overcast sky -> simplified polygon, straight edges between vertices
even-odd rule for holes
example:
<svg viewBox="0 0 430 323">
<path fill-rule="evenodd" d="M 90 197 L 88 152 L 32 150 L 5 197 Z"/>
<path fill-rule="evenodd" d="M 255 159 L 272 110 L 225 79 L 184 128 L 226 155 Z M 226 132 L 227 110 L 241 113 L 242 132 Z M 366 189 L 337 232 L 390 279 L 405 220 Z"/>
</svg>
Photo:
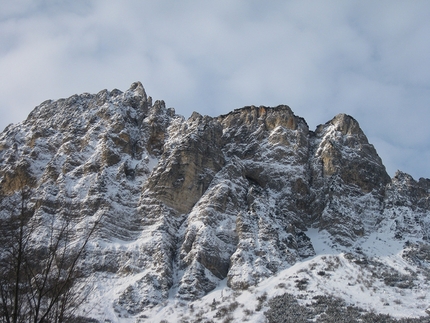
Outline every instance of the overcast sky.
<svg viewBox="0 0 430 323">
<path fill-rule="evenodd" d="M 287 1 L 219 0 L 215 1 L 133 0 L 0 0 L 0 132 L 6 125 L 24 120 L 33 108 L 47 99 L 57 99 L 85 92 L 96 93 L 103 89 L 127 90 L 132 82 L 140 80 L 153 100 L 162 99 L 179 114 L 189 117 L 193 111 L 216 116 L 247 105 L 289 105 L 297 116 L 304 117 L 313 131 L 318 124 L 326 122 L 339 113 L 347 113 L 357 119 L 370 141 L 375 146 L 391 176 L 399 169 L 417 178 L 430 176 L 430 1 L 361 1 Z"/>
</svg>

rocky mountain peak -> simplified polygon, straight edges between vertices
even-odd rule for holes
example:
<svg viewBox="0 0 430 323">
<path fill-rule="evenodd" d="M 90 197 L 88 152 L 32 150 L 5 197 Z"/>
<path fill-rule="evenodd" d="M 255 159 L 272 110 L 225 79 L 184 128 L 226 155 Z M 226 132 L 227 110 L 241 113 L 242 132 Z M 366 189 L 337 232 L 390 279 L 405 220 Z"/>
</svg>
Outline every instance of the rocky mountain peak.
<svg viewBox="0 0 430 323">
<path fill-rule="evenodd" d="M 24 122 L 7 128 L 0 136 L 0 184 L 3 206 L 17 197 L 23 185 L 30 186 L 32 191 L 32 210 L 36 219 L 70 219 L 75 227 L 77 237 L 90 219 L 103 215 L 101 229 L 88 245 L 84 271 L 96 280 L 103 280 L 112 290 L 100 284 L 89 301 L 101 318 L 103 311 L 113 311 L 118 319 L 142 315 L 173 300 L 180 302 L 196 302 L 224 282 L 228 288 L 240 293 L 254 289 L 268 279 L 317 257 L 321 252 L 321 238 L 333 254 L 364 248 L 370 239 L 391 225 L 396 239 L 420 241 L 430 236 L 429 213 L 430 180 L 421 178 L 418 182 L 408 175 L 400 172 L 391 180 L 380 158 L 354 118 L 345 114 L 338 115 L 312 132 L 304 120 L 294 114 L 289 106 L 265 107 L 248 106 L 217 117 L 204 116 L 195 111 L 188 119 L 178 115 L 161 100 L 151 101 L 140 82 L 134 82 L 126 92 L 102 90 L 97 94 L 86 93 L 55 101 L 45 101 L 34 110 Z M 417 217 L 417 221 L 407 226 L 409 220 Z"/>
<path fill-rule="evenodd" d="M 148 106 L 148 98 L 146 94 L 145 90 L 141 82 L 134 82 L 126 92 L 125 91 L 124 97 L 127 98 L 126 101 L 129 105 L 136 109 L 144 109 L 146 110 Z M 149 102 L 150 106 L 151 102 Z"/>
<path fill-rule="evenodd" d="M 147 96 L 144 88 L 141 82 L 138 81 L 131 84 L 130 89 L 126 92 L 131 92 L 132 94 L 132 96 L 140 97 L 145 101 L 147 100 Z"/>
<path fill-rule="evenodd" d="M 339 114 L 330 121 L 323 125 L 318 126 L 316 132 L 316 141 L 317 145 L 315 155 L 322 163 L 323 175 L 331 177 L 335 175 L 340 177 L 344 183 L 356 185 L 361 188 L 365 192 L 378 191 L 391 181 L 380 158 L 375 149 L 370 143 L 355 119 L 345 114 Z"/>
<path fill-rule="evenodd" d="M 292 111 L 291 108 L 285 105 L 281 105 L 276 107 L 271 108 L 263 106 L 258 107 L 254 106 L 250 106 L 239 109 L 237 109 L 230 113 L 219 117 L 219 121 L 227 127 L 238 127 L 245 125 L 250 129 L 256 130 L 258 127 L 262 127 L 267 131 L 271 131 L 280 126 L 289 129 L 296 130 L 299 124 L 306 124 L 303 119 L 296 117 Z"/>
<path fill-rule="evenodd" d="M 360 135 L 360 136 L 364 135 L 364 134 L 359 125 L 359 124 L 353 117 L 342 113 L 337 115 L 330 121 L 328 123 L 335 126 L 335 130 L 340 132 L 344 135 Z"/>
</svg>

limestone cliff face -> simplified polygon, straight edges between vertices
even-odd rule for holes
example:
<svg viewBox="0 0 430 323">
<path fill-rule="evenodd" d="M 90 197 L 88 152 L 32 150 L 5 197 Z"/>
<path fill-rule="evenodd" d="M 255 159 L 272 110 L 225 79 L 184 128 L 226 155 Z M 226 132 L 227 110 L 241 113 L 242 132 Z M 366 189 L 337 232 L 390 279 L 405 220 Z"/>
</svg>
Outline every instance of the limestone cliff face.
<svg viewBox="0 0 430 323">
<path fill-rule="evenodd" d="M 211 182 L 214 176 L 223 166 L 225 161 L 221 148 L 220 139 L 222 135 L 222 126 L 210 118 L 195 113 L 186 121 L 181 118 L 170 126 L 168 134 L 168 141 L 163 148 L 164 153 L 161 157 L 157 170 L 149 180 L 148 184 L 148 188 L 156 194 L 158 198 L 166 204 L 181 213 L 188 213 L 196 202 L 197 202 L 206 190 Z"/>
<path fill-rule="evenodd" d="M 72 218 L 76 226 L 76 236 L 90 222 L 103 215 L 101 228 L 88 247 L 86 261 L 86 270 L 97 279 L 108 279 L 115 288 L 115 294 L 100 290 L 93 297 L 106 298 L 118 312 L 136 315 L 145 309 L 160 303 L 171 295 L 181 299 L 193 300 L 212 290 L 224 278 L 233 289 L 246 289 L 303 259 L 316 254 L 307 233 L 309 228 L 317 229 L 341 249 L 352 246 L 371 233 L 384 218 L 397 216 L 395 211 L 401 208 L 403 217 L 409 217 L 418 207 L 424 236 L 429 237 L 429 180 L 421 179 L 417 182 L 408 175 L 400 172 L 391 180 L 377 153 L 353 118 L 341 113 L 312 132 L 303 119 L 294 115 L 289 106 L 267 107 L 246 107 L 218 117 L 203 116 L 197 113 L 186 119 L 166 107 L 163 101 L 152 102 L 138 81 L 126 92 L 105 90 L 95 94 L 83 94 L 56 101 L 46 101 L 36 108 L 23 123 L 7 127 L 0 137 L 0 185 L 3 207 L 24 185 L 32 188 L 31 205 L 35 218 L 44 219 L 51 217 Z M 408 230 L 399 226 L 398 232 L 403 234 Z"/>
</svg>

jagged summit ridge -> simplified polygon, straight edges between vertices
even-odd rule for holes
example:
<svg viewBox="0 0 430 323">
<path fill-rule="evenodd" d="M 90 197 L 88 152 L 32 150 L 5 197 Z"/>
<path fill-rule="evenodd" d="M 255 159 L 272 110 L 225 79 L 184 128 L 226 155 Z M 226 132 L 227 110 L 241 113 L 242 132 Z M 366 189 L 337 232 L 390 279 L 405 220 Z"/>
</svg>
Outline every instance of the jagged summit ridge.
<svg viewBox="0 0 430 323">
<path fill-rule="evenodd" d="M 54 217 L 72 218 L 78 231 L 90 220 L 103 213 L 103 222 L 100 230 L 88 246 L 85 271 L 95 279 L 107 279 L 114 292 L 99 286 L 90 301 L 97 304 L 102 298 L 107 307 L 96 305 L 99 314 L 109 307 L 124 316 L 135 316 L 172 298 L 191 302 L 211 292 L 224 280 L 234 291 L 253 288 L 263 281 L 317 255 L 318 250 L 309 233 L 316 231 L 327 239 L 329 245 L 341 253 L 362 246 L 389 221 L 398 221 L 391 234 L 400 241 L 421 242 L 430 238 L 429 203 L 429 180 L 421 179 L 417 182 L 407 174 L 399 173 L 391 180 L 379 156 L 353 117 L 341 113 L 311 132 L 304 119 L 295 115 L 288 106 L 266 107 L 248 106 L 217 117 L 203 116 L 196 112 L 187 119 L 177 114 L 161 100 L 153 103 L 140 82 L 134 82 L 126 92 L 103 90 L 96 94 L 86 93 L 55 101 L 45 101 L 34 110 L 24 122 L 7 127 L 0 137 L 0 188 L 3 206 L 16 196 L 23 185 L 32 187 L 31 203 L 35 219 Z M 407 224 L 410 219 L 417 218 L 418 227 Z"/>
</svg>

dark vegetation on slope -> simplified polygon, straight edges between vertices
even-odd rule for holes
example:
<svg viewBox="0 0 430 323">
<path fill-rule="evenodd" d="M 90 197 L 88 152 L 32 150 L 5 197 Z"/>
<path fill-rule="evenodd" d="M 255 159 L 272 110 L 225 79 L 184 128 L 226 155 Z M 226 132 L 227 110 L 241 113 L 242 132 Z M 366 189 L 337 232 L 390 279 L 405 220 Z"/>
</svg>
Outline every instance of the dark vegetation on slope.
<svg viewBox="0 0 430 323">
<path fill-rule="evenodd" d="M 357 323 L 355 322 L 369 323 L 426 323 L 430 322 L 428 317 L 412 318 L 406 318 L 396 319 L 388 315 L 375 313 L 366 311 L 358 307 L 349 305 L 339 298 L 331 296 L 317 296 L 313 298 L 311 306 L 304 306 L 299 304 L 295 296 L 287 293 L 283 295 L 275 297 L 268 302 L 270 309 L 265 313 L 268 323 L 287 323 L 291 322 L 298 323 L 316 322 L 327 323 Z"/>
</svg>

